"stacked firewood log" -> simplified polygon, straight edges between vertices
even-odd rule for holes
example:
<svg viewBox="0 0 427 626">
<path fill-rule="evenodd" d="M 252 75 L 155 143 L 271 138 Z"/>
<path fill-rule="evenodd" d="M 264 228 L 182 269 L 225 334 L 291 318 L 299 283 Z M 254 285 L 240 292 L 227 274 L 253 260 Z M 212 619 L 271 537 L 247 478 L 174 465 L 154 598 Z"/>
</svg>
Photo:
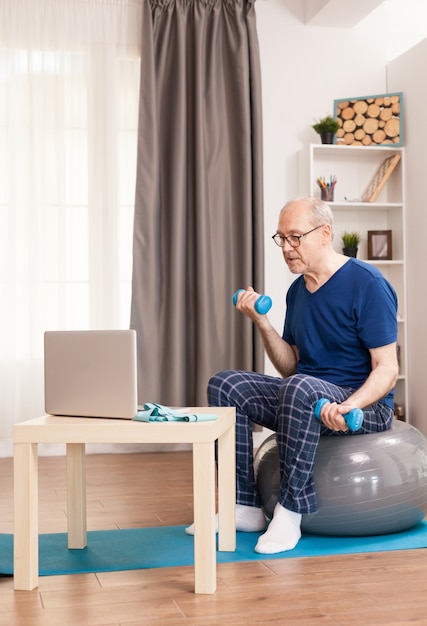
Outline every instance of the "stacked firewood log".
<svg viewBox="0 0 427 626">
<path fill-rule="evenodd" d="M 339 101 L 337 105 L 337 119 L 340 124 L 340 128 L 336 135 L 336 143 L 343 145 L 369 145 L 400 144 L 400 95 L 394 95 L 388 96 L 344 101 Z"/>
</svg>

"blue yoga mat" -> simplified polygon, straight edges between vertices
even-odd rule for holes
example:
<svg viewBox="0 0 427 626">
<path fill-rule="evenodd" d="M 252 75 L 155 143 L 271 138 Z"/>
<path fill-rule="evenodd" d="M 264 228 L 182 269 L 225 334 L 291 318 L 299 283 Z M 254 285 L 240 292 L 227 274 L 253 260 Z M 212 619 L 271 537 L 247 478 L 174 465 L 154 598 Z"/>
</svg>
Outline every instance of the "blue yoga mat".
<svg viewBox="0 0 427 626">
<path fill-rule="evenodd" d="M 193 565 L 194 561 L 193 538 L 185 534 L 183 526 L 173 526 L 88 532 L 88 546 L 82 550 L 67 550 L 67 533 L 39 535 L 39 568 L 41 576 L 98 572 Z M 400 533 L 368 537 L 325 537 L 305 534 L 293 551 L 272 555 L 262 555 L 254 552 L 254 548 L 260 533 L 237 533 L 237 548 L 235 552 L 217 552 L 217 563 L 223 563 L 303 557 L 310 557 L 414 549 L 427 547 L 427 522 L 423 521 L 411 529 Z M 13 574 L 13 536 L 9 534 L 0 534 L 0 574 Z"/>
</svg>

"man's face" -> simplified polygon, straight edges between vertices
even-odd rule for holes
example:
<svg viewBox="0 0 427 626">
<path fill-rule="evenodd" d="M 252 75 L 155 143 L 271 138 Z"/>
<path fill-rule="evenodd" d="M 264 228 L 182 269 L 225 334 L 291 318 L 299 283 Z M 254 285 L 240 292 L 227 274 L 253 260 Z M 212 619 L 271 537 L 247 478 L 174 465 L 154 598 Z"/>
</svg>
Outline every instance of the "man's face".
<svg viewBox="0 0 427 626">
<path fill-rule="evenodd" d="M 295 274 L 304 274 L 317 266 L 320 259 L 321 249 L 321 242 L 323 227 L 316 228 L 311 219 L 311 211 L 301 202 L 296 202 L 280 215 L 277 231 L 280 234 L 287 237 L 294 235 L 307 235 L 300 239 L 300 245 L 297 247 L 292 247 L 286 240 L 282 252 L 286 263 L 290 271 Z"/>
</svg>

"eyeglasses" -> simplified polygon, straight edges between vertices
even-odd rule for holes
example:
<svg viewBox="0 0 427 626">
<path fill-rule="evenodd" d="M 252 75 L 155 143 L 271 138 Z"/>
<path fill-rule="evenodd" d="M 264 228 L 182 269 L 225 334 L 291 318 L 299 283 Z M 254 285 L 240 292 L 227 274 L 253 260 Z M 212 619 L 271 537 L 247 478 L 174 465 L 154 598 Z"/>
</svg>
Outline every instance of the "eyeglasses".
<svg viewBox="0 0 427 626">
<path fill-rule="evenodd" d="M 286 242 L 292 247 L 296 248 L 300 246 L 301 240 L 305 236 L 324 226 L 324 223 L 312 229 L 305 233 L 300 235 L 296 235 L 284 236 L 279 233 L 275 233 L 272 237 L 277 246 L 283 248 Z"/>
</svg>

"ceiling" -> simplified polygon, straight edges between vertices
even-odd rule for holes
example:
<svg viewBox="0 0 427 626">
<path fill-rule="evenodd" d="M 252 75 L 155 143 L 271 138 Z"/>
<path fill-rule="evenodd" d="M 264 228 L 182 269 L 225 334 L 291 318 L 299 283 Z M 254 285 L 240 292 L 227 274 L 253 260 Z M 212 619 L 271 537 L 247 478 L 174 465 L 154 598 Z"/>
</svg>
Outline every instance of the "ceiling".
<svg viewBox="0 0 427 626">
<path fill-rule="evenodd" d="M 311 26 L 351 28 L 382 4 L 384 0 L 303 0 L 304 8 L 304 23 Z"/>
</svg>

